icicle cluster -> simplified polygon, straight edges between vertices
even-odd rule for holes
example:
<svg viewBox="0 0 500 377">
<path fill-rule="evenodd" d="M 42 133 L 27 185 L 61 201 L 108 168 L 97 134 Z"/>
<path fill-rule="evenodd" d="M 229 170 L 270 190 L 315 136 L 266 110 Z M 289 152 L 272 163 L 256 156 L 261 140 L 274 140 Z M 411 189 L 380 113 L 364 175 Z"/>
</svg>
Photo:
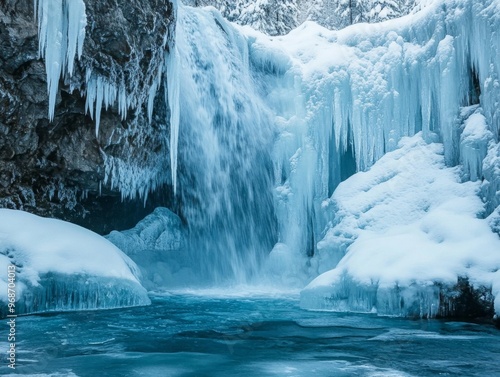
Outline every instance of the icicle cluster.
<svg viewBox="0 0 500 377">
<path fill-rule="evenodd" d="M 47 84 L 49 96 L 49 119 L 53 121 L 57 93 L 58 91 L 59 80 L 66 75 L 72 76 L 74 67 L 74 61 L 76 57 L 80 58 L 83 51 L 83 45 L 85 37 L 85 28 L 87 23 L 85 11 L 85 4 L 83 0 L 34 0 L 35 16 L 38 21 L 39 45 L 39 53 L 45 60 L 47 80 Z"/>
</svg>

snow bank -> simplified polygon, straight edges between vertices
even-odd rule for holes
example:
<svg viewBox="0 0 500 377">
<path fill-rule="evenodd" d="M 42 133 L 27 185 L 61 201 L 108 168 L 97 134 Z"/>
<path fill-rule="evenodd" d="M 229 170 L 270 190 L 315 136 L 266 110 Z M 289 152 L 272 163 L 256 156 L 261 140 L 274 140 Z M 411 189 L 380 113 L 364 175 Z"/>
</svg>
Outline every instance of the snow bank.
<svg viewBox="0 0 500 377">
<path fill-rule="evenodd" d="M 498 272 L 500 268 L 500 238 L 492 232 L 488 221 L 478 218 L 485 208 L 478 196 L 479 183 L 460 183 L 460 169 L 445 167 L 442 144 L 426 144 L 420 135 L 402 139 L 398 149 L 385 155 L 369 171 L 358 173 L 341 184 L 326 205 L 337 208 L 336 217 L 319 246 L 316 262 L 319 266 L 337 266 L 318 277 L 301 292 L 301 304 L 304 308 L 368 312 L 374 310 L 381 314 L 429 317 L 439 315 L 443 305 L 443 289 L 456 285 L 459 277 L 467 279 L 473 287 L 492 287 L 498 303 L 500 299 Z"/>
<path fill-rule="evenodd" d="M 0 209 L 0 268 L 6 272 L 7 266 L 12 264 L 16 266 L 17 314 L 50 311 L 111 308 L 125 306 L 146 305 L 150 303 L 146 290 L 141 286 L 138 280 L 139 271 L 134 262 L 108 241 L 94 233 L 78 226 L 63 221 L 39 217 L 25 212 L 4 209 Z M 0 275 L 0 301 L 7 302 L 7 273 Z"/>
</svg>

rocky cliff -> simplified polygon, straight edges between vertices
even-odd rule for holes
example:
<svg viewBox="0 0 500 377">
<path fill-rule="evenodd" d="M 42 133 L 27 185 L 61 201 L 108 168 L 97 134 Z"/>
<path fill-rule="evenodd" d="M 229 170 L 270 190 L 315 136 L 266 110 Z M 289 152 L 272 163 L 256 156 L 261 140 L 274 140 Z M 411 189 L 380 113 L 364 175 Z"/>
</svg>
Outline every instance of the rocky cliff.
<svg viewBox="0 0 500 377">
<path fill-rule="evenodd" d="M 78 223 L 101 233 L 132 226 L 155 206 L 169 203 L 169 189 L 158 190 L 159 186 L 168 187 L 169 172 L 168 107 L 165 100 L 164 85 L 156 86 L 155 78 L 162 74 L 165 53 L 174 34 L 174 9 L 169 0 L 85 0 L 86 25 L 82 57 L 76 60 L 72 75 L 62 75 L 57 92 L 53 121 L 48 120 L 49 98 L 45 63 L 39 52 L 39 32 L 35 9 L 38 3 L 22 0 L 5 0 L 0 3 L 0 207 L 25 210 L 37 214 L 56 217 Z M 120 111 L 117 104 L 102 108 L 99 131 L 96 137 L 95 118 L 86 101 L 92 80 L 120 84 L 130 100 L 125 110 Z M 148 119 L 147 103 L 151 93 L 155 94 L 152 117 Z M 127 181 L 126 176 L 135 177 L 133 181 Z M 150 195 L 156 190 L 163 193 Z"/>
</svg>

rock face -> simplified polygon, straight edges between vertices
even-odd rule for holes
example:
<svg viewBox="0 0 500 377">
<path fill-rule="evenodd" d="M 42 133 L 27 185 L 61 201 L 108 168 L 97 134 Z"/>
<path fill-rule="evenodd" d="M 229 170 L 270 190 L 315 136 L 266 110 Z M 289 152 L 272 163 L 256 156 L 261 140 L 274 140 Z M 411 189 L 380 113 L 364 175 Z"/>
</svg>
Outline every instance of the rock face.
<svg viewBox="0 0 500 377">
<path fill-rule="evenodd" d="M 147 101 L 154 79 L 162 69 L 164 54 L 174 34 L 174 6 L 167 0 L 85 0 L 87 20 L 86 34 L 82 58 L 76 62 L 73 76 L 60 80 L 53 121 L 49 122 L 47 84 L 44 61 L 39 58 L 37 22 L 32 1 L 7 0 L 0 3 L 0 208 L 22 209 L 40 215 L 57 217 L 80 224 L 102 234 L 114 229 L 129 228 L 156 206 L 169 204 L 168 188 L 162 194 L 150 195 L 146 206 L 144 197 L 162 185 L 168 186 L 168 128 L 168 111 L 164 98 L 164 87 L 160 86 L 156 94 L 152 119 L 148 120 Z M 112 82 L 125 82 L 127 94 L 136 98 L 137 106 L 129 108 L 124 121 L 115 107 L 102 110 L 99 133 L 96 138 L 95 124 L 85 107 L 86 76 L 89 71 Z M 132 184 L 123 180 L 125 170 L 130 176 L 141 177 Z M 122 200 L 123 188 L 129 185 L 124 200 Z"/>
</svg>

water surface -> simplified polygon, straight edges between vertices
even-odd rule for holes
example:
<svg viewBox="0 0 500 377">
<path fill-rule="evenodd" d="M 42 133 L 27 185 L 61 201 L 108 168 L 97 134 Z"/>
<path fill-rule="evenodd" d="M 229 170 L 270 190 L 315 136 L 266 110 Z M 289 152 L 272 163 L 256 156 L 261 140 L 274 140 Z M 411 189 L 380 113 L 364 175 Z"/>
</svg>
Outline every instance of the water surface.
<svg viewBox="0 0 500 377">
<path fill-rule="evenodd" d="M 228 297 L 184 293 L 153 296 L 153 306 L 106 311 L 75 313 L 58 313 L 17 318 L 18 374 L 65 376 L 260 376 L 482 376 L 500 376 L 500 332 L 492 326 L 432 320 L 412 321 L 395 318 L 380 318 L 374 315 L 350 314 L 305 311 L 300 309 L 297 297 Z M 11 373 L 3 359 L 0 375 Z M 2 351 L 7 345 L 2 338 Z"/>
</svg>

